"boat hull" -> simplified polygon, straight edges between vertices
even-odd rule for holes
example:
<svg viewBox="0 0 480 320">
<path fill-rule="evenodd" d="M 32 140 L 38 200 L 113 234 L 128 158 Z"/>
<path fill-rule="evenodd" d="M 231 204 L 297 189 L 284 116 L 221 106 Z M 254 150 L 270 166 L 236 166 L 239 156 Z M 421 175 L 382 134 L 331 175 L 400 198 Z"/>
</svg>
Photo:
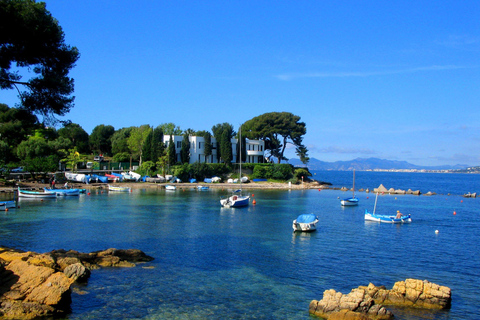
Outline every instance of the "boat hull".
<svg viewBox="0 0 480 320">
<path fill-rule="evenodd" d="M 295 231 L 302 232 L 311 232 L 316 231 L 316 222 L 314 223 L 299 223 L 294 220 L 292 226 L 295 233 Z"/>
<path fill-rule="evenodd" d="M 131 190 L 131 188 L 127 187 L 121 187 L 108 185 L 109 191 L 122 192 L 130 192 Z"/>
<path fill-rule="evenodd" d="M 319 222 L 318 217 L 313 214 L 302 214 L 297 217 L 297 219 L 293 220 L 293 221 L 292 227 L 295 233 L 297 231 L 302 232 L 311 232 L 316 231 L 316 224 Z"/>
<path fill-rule="evenodd" d="M 43 189 L 47 192 L 56 192 L 57 196 L 79 196 L 80 192 L 80 190 L 78 189 L 49 189 L 45 188 Z"/>
<path fill-rule="evenodd" d="M 371 213 L 370 214 L 367 210 L 365 213 L 365 219 L 366 221 L 370 221 L 384 223 L 399 224 L 404 223 L 408 223 L 412 222 L 411 215 L 404 215 L 400 218 L 396 218 L 396 216 L 394 215 L 379 215 Z"/>
<path fill-rule="evenodd" d="M 11 200 L 7 201 L 0 201 L 0 210 L 5 210 L 11 208 L 16 208 L 16 202 L 14 200 Z"/>
<path fill-rule="evenodd" d="M 57 196 L 56 192 L 48 191 L 42 192 L 34 191 L 30 191 L 22 190 L 18 189 L 18 197 L 21 198 L 30 198 L 34 199 L 35 198 L 39 199 L 52 198 L 56 198 Z"/>
<path fill-rule="evenodd" d="M 359 203 L 359 199 L 357 198 L 350 198 L 342 200 L 341 201 L 341 205 L 344 206 L 357 206 Z"/>
<path fill-rule="evenodd" d="M 221 198 L 220 203 L 223 207 L 244 207 L 249 205 L 249 196 L 240 196 L 234 195 L 222 200 Z"/>
</svg>

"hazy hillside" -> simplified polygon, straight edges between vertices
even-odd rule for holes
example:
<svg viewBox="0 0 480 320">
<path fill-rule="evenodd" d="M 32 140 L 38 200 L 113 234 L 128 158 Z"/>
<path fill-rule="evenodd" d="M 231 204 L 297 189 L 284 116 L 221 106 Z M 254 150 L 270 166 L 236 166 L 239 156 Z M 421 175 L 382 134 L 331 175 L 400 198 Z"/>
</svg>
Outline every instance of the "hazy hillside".
<svg viewBox="0 0 480 320">
<path fill-rule="evenodd" d="M 443 166 L 420 166 L 409 163 L 405 161 L 398 161 L 375 158 L 359 158 L 348 161 L 325 162 L 312 157 L 307 165 L 310 170 L 337 170 L 341 171 L 346 170 L 353 170 L 353 169 L 361 171 L 379 169 L 383 170 L 400 169 L 415 169 L 419 170 L 423 169 L 430 170 L 465 169 L 469 165 L 459 165 L 451 166 L 447 165 Z M 295 166 L 306 166 L 298 159 L 291 159 L 287 162 Z"/>
</svg>

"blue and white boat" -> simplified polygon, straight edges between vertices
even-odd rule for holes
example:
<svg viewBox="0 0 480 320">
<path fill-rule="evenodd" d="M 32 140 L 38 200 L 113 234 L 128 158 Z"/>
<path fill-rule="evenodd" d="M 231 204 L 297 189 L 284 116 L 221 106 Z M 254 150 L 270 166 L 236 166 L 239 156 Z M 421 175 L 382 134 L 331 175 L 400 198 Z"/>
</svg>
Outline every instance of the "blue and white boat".
<svg viewBox="0 0 480 320">
<path fill-rule="evenodd" d="M 316 231 L 316 225 L 319 221 L 317 216 L 313 214 L 301 214 L 294 220 L 292 225 L 294 232 L 296 231 L 305 232 L 309 232 Z"/>
<path fill-rule="evenodd" d="M 378 193 L 377 192 L 376 196 L 374 208 L 373 213 L 368 212 L 367 208 L 365 211 L 365 221 L 369 221 L 385 223 L 391 223 L 395 224 L 404 223 L 408 223 L 412 222 L 411 216 L 410 214 L 406 215 L 402 215 L 398 210 L 396 215 L 382 215 L 376 214 L 376 206 L 378 197 Z"/>
<path fill-rule="evenodd" d="M 18 191 L 18 197 L 21 198 L 34 198 L 38 199 L 51 198 L 56 198 L 57 196 L 56 192 L 52 191 L 42 191 L 44 192 L 38 191 L 33 191 L 21 190 L 19 186 Z"/>
<path fill-rule="evenodd" d="M 78 189 L 58 189 L 44 188 L 45 191 L 50 192 L 56 192 L 57 196 L 79 196 L 80 192 L 80 190 Z"/>
<path fill-rule="evenodd" d="M 241 194 L 242 189 L 237 189 L 232 196 L 220 200 L 221 205 L 228 208 L 233 207 L 241 207 L 248 206 L 250 197 L 249 196 L 245 196 Z M 236 192 L 237 193 L 239 194 L 237 196 Z"/>
<path fill-rule="evenodd" d="M 209 187 L 207 186 L 198 185 L 197 188 L 197 190 L 204 190 L 202 191 L 206 190 L 209 190 Z"/>
<path fill-rule="evenodd" d="M 341 200 L 341 205 L 344 206 L 355 206 L 359 204 L 359 199 L 355 197 L 355 170 L 353 170 L 353 186 L 352 191 L 353 189 L 353 193 L 352 197 Z"/>
<path fill-rule="evenodd" d="M 395 224 L 402 223 L 408 223 L 412 222 L 411 216 L 410 214 L 406 215 L 401 215 L 401 216 L 397 218 L 396 215 L 380 215 L 368 212 L 368 210 L 365 210 L 365 219 L 366 221 L 370 221 L 386 223 L 391 223 Z"/>
<path fill-rule="evenodd" d="M 246 196 L 242 195 L 242 169 L 241 171 L 242 165 L 242 160 L 241 133 L 241 128 L 240 128 L 238 136 L 240 155 L 239 160 L 240 158 L 239 169 L 240 185 L 240 189 L 234 191 L 233 195 L 230 196 L 226 198 L 220 199 L 220 203 L 222 207 L 230 208 L 231 207 L 244 207 L 249 205 L 249 201 L 250 197 L 248 195 Z"/>
<path fill-rule="evenodd" d="M 7 201 L 0 201 L 0 210 L 4 210 L 5 211 L 11 208 L 16 208 L 16 201 L 14 200 L 9 200 Z"/>
</svg>

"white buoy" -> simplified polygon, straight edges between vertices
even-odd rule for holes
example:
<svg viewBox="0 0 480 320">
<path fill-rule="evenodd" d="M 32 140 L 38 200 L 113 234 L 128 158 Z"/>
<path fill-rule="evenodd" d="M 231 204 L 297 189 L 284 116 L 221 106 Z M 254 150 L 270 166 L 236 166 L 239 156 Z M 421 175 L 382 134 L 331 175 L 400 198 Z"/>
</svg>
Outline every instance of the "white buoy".
<svg viewBox="0 0 480 320">
<path fill-rule="evenodd" d="M 439 230 L 435 230 L 435 233 L 438 234 L 439 232 Z"/>
</svg>

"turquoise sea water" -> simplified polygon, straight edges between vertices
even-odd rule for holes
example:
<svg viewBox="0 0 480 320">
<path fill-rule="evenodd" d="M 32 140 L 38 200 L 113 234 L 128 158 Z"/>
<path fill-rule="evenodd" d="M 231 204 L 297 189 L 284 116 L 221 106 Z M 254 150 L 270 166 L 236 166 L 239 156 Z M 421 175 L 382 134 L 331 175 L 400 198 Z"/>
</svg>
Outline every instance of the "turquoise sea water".
<svg viewBox="0 0 480 320">
<path fill-rule="evenodd" d="M 161 190 L 139 189 L 129 193 L 101 193 L 48 201 L 20 201 L 21 208 L 0 214 L 0 245 L 41 252 L 62 248 L 87 252 L 112 248 L 137 248 L 154 257 L 154 261 L 131 268 L 106 268 L 94 271 L 87 285 L 75 288 L 72 298 L 72 312 L 67 319 L 309 319 L 308 306 L 312 299 L 320 300 L 327 288 L 347 293 L 352 289 L 370 282 L 391 288 L 395 282 L 411 278 L 425 279 L 452 288 L 453 298 L 451 310 L 434 312 L 394 310 L 397 319 L 480 319 L 478 307 L 480 248 L 479 240 L 480 200 L 451 195 L 423 196 L 378 196 L 377 212 L 389 214 L 398 210 L 412 215 L 413 222 L 404 226 L 364 222 L 364 209 L 373 210 L 375 195 L 359 192 L 360 203 L 358 207 L 342 208 L 338 201 L 349 193 L 333 190 L 306 190 L 302 191 L 274 190 L 251 190 L 257 203 L 241 209 L 226 209 L 219 206 L 220 196 L 227 194 L 227 190 L 198 191 L 193 189 L 168 192 Z M 320 219 L 316 233 L 292 233 L 292 220 L 302 213 L 316 213 Z"/>
</svg>

